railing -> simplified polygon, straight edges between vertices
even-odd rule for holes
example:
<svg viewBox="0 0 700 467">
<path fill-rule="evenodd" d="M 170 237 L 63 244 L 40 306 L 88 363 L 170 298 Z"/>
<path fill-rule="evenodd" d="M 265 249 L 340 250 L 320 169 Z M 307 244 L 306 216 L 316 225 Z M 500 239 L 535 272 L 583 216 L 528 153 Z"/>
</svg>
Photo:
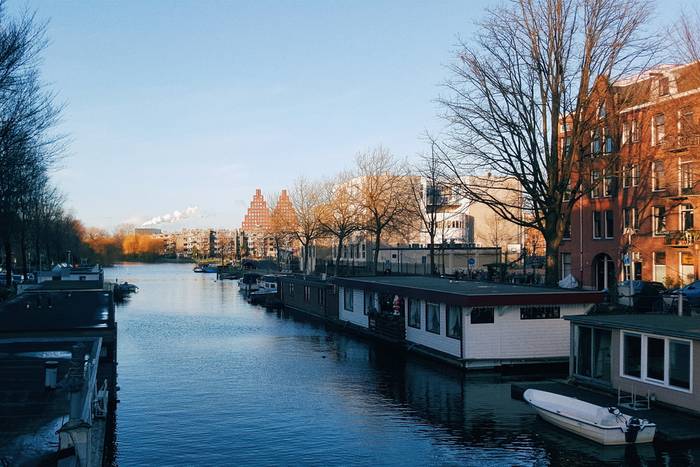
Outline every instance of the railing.
<svg viewBox="0 0 700 467">
<path fill-rule="evenodd" d="M 675 136 L 665 136 L 661 143 L 662 148 L 669 151 L 679 151 L 691 147 L 700 146 L 700 135 L 677 135 Z"/>
<path fill-rule="evenodd" d="M 695 244 L 695 243 L 700 241 L 700 230 L 692 230 L 678 231 L 674 231 L 670 232 L 665 235 L 665 244 L 670 246 L 679 247 L 683 247 Z"/>
</svg>

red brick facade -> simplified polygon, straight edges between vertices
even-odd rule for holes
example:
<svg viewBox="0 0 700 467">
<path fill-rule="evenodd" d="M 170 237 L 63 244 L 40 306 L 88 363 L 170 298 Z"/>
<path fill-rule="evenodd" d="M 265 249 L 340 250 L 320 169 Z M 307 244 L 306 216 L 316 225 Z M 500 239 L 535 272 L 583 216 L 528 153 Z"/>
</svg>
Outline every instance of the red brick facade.
<svg viewBox="0 0 700 467">
<path fill-rule="evenodd" d="M 560 270 L 563 277 L 570 272 L 584 287 L 611 288 L 631 271 L 634 279 L 653 280 L 670 284 L 693 281 L 697 276 L 700 256 L 700 219 L 695 219 L 695 210 L 700 207 L 700 90 L 700 63 L 691 65 L 661 67 L 635 81 L 617 83 L 609 87 L 609 95 L 597 102 L 601 128 L 591 134 L 592 140 L 583 157 L 594 157 L 598 154 L 610 154 L 616 157 L 601 157 L 601 162 L 585 175 L 593 180 L 593 191 L 577 202 L 571 217 L 570 239 L 564 241 L 560 249 Z M 629 258 L 630 266 L 625 265 L 625 258 Z M 562 146 L 566 138 L 562 134 Z"/>
</svg>

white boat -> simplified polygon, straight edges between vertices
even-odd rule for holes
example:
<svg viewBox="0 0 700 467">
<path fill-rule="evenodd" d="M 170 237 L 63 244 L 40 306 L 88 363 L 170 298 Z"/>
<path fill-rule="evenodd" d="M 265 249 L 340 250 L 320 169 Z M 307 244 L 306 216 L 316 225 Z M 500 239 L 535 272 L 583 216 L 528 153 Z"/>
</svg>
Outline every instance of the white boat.
<svg viewBox="0 0 700 467">
<path fill-rule="evenodd" d="M 623 414 L 616 407 L 602 407 L 573 398 L 535 389 L 529 389 L 524 392 L 523 397 L 537 412 L 543 419 L 561 428 L 604 445 L 620 445 L 652 442 L 655 434 L 656 425 L 646 420 Z"/>
</svg>

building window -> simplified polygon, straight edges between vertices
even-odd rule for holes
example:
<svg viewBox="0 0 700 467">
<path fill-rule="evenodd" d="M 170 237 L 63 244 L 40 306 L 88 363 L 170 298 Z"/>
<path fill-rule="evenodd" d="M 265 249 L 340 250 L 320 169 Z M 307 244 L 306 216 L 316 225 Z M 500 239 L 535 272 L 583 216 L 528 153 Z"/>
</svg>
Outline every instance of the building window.
<svg viewBox="0 0 700 467">
<path fill-rule="evenodd" d="M 529 306 L 520 308 L 520 320 L 545 319 L 560 319 L 560 307 L 553 305 L 542 305 L 540 306 Z"/>
<path fill-rule="evenodd" d="M 604 173 L 603 182 L 603 196 L 608 197 L 612 196 L 615 192 L 615 177 L 612 171 L 607 168 Z"/>
<path fill-rule="evenodd" d="M 606 117 L 606 115 L 607 115 L 605 102 L 601 102 L 599 105 L 598 110 L 598 118 L 600 118 L 601 119 Z"/>
<path fill-rule="evenodd" d="M 607 210 L 604 212 L 605 218 L 605 238 L 609 239 L 614 237 L 614 218 L 612 210 Z"/>
<path fill-rule="evenodd" d="M 629 208 L 624 208 L 623 213 L 623 227 L 626 229 L 632 229 L 637 230 L 639 227 L 638 223 L 637 208 L 635 207 L 627 207 Z"/>
<path fill-rule="evenodd" d="M 637 121 L 633 119 L 630 123 L 630 142 L 635 143 L 639 142 L 640 138 L 639 126 Z"/>
<path fill-rule="evenodd" d="M 602 218 L 602 213 L 599 211 L 593 211 L 593 238 L 598 239 L 602 238 L 603 225 Z"/>
<path fill-rule="evenodd" d="M 624 333 L 623 342 L 623 374 L 629 376 L 637 378 L 641 378 L 641 335 Z"/>
<path fill-rule="evenodd" d="M 310 287 L 308 286 L 304 286 L 304 302 L 307 303 L 310 301 Z"/>
<path fill-rule="evenodd" d="M 678 124 L 679 136 L 683 137 L 685 136 L 689 136 L 697 132 L 694 121 L 694 113 L 692 108 L 686 107 L 679 111 L 679 120 Z"/>
<path fill-rule="evenodd" d="M 683 204 L 680 208 L 680 222 L 681 230 L 685 231 L 694 229 L 694 210 L 692 204 Z"/>
<path fill-rule="evenodd" d="M 571 221 L 567 222 L 564 229 L 563 236 L 562 240 L 570 240 L 571 238 Z"/>
<path fill-rule="evenodd" d="M 571 136 L 567 136 L 564 141 L 564 151 L 566 156 L 571 156 L 572 152 L 572 138 Z"/>
<path fill-rule="evenodd" d="M 409 299 L 409 301 L 408 326 L 419 329 L 421 328 L 421 319 L 420 300 Z"/>
<path fill-rule="evenodd" d="M 596 128 L 596 129 L 591 131 L 591 154 L 594 156 L 600 154 L 601 150 L 601 132 L 600 128 Z"/>
<path fill-rule="evenodd" d="M 664 114 L 658 114 L 653 117 L 652 124 L 652 145 L 658 145 L 662 143 L 665 137 L 665 118 Z"/>
<path fill-rule="evenodd" d="M 490 324 L 494 323 L 494 307 L 475 307 L 471 309 L 470 318 L 470 324 Z"/>
<path fill-rule="evenodd" d="M 653 235 L 659 235 L 666 233 L 666 210 L 664 206 L 653 206 L 653 217 L 652 221 L 653 225 Z"/>
<path fill-rule="evenodd" d="M 612 136 L 610 135 L 608 131 L 605 131 L 605 145 L 604 150 L 606 154 L 611 154 L 614 150 L 614 144 Z"/>
<path fill-rule="evenodd" d="M 638 186 L 639 182 L 639 164 L 632 164 L 624 167 L 623 170 L 623 187 L 628 188 L 626 187 L 631 187 Z"/>
<path fill-rule="evenodd" d="M 440 334 L 440 305 L 433 303 L 426 303 L 426 330 L 431 333 Z"/>
<path fill-rule="evenodd" d="M 600 197 L 602 192 L 601 181 L 600 179 L 601 177 L 600 171 L 597 169 L 593 169 L 591 172 L 591 197 L 596 198 Z"/>
<path fill-rule="evenodd" d="M 658 282 L 664 282 L 666 278 L 666 252 L 654 252 L 653 256 L 654 266 L 654 280 Z"/>
<path fill-rule="evenodd" d="M 452 338 L 461 339 L 462 335 L 462 309 L 460 306 L 452 305 L 447 305 L 447 324 L 446 335 Z"/>
<path fill-rule="evenodd" d="M 686 193 L 692 190 L 694 186 L 694 180 L 692 166 L 692 162 L 683 162 L 680 164 L 681 174 L 681 186 L 682 190 Z"/>
<path fill-rule="evenodd" d="M 350 288 L 345 288 L 344 291 L 344 309 L 347 311 L 354 311 L 353 306 L 353 300 L 354 290 Z"/>
<path fill-rule="evenodd" d="M 571 274 L 572 262 L 572 256 L 570 252 L 561 252 L 560 255 L 560 279 L 564 279 Z"/>
<path fill-rule="evenodd" d="M 690 388 L 690 374 L 691 352 L 690 345 L 688 342 L 673 340 L 669 340 L 669 377 L 668 384 L 672 386 L 689 390 Z"/>
<path fill-rule="evenodd" d="M 665 172 L 664 165 L 663 161 L 653 161 L 652 164 L 652 191 L 659 191 L 665 189 Z"/>
<path fill-rule="evenodd" d="M 660 77 L 658 80 L 658 92 L 659 96 L 664 96 L 669 94 L 669 78 L 667 77 Z"/>
<path fill-rule="evenodd" d="M 630 123 L 628 122 L 624 122 L 622 126 L 621 143 L 621 145 L 625 145 L 629 139 L 630 127 Z"/>
</svg>

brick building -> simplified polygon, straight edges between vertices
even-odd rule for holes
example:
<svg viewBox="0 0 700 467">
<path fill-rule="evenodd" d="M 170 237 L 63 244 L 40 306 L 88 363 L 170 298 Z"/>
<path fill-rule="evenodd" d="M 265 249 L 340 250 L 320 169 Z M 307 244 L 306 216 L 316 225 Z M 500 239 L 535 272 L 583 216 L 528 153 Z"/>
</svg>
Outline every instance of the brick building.
<svg viewBox="0 0 700 467">
<path fill-rule="evenodd" d="M 700 114 L 700 62 L 687 65 L 662 66 L 633 79 L 608 84 L 598 81 L 593 105 L 598 128 L 591 132 L 589 144 L 580 153 L 595 160 L 583 177 L 590 177 L 591 192 L 577 201 L 571 216 L 570 228 L 560 249 L 560 271 L 562 278 L 571 273 L 584 287 L 614 290 L 618 281 L 628 278 L 659 281 L 669 285 L 689 282 L 697 278 L 700 254 L 700 225 L 694 221 L 694 210 L 700 206 L 700 190 L 698 168 L 700 141 L 698 118 Z M 562 149 L 569 150 L 566 134 L 560 129 Z"/>
</svg>

